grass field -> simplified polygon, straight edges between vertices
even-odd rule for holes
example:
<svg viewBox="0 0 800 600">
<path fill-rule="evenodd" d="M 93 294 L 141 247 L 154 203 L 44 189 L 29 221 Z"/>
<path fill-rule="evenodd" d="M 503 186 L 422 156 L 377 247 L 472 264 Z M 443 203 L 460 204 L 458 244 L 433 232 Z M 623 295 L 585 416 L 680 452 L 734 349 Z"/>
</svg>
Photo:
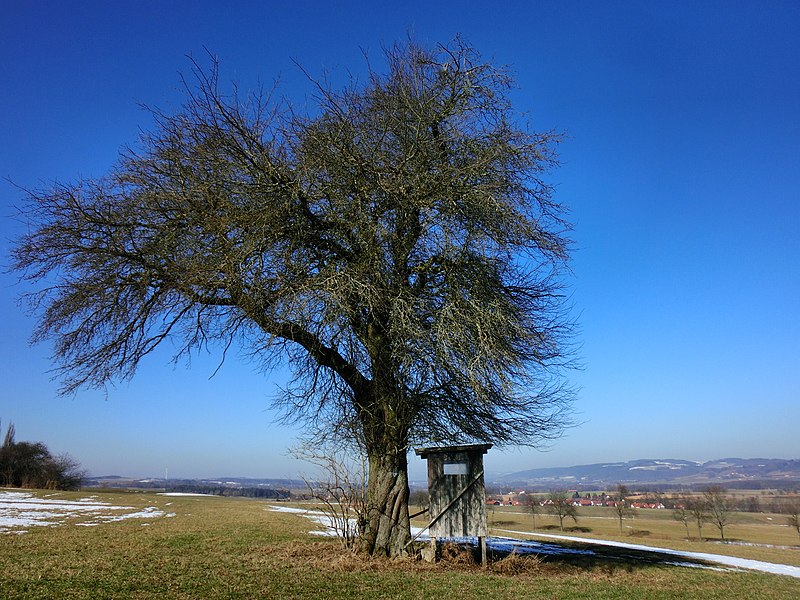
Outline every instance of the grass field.
<svg viewBox="0 0 800 600">
<path fill-rule="evenodd" d="M 744 558 L 800 566 L 800 540 L 795 530 L 787 526 L 786 515 L 763 513 L 731 513 L 731 523 L 725 527 L 726 538 L 730 543 L 721 543 L 718 529 L 708 522 L 703 527 L 703 541 L 699 540 L 696 525 L 690 522 L 691 539 L 687 541 L 686 530 L 683 524 L 672 519 L 672 510 L 636 509 L 634 518 L 623 519 L 623 535 L 619 531 L 619 521 L 613 508 L 589 507 L 578 509 L 578 522 L 565 521 L 565 533 L 583 537 L 622 541 L 686 551 L 722 554 Z M 504 535 L 502 530 L 531 531 L 560 534 L 556 517 L 545 514 L 537 514 L 535 531 L 531 514 L 523 507 L 500 506 L 489 508 L 487 518 L 496 535 Z"/>
<path fill-rule="evenodd" d="M 30 527 L 26 534 L 0 534 L 0 598 L 277 598 L 285 599 L 388 598 L 556 598 L 797 598 L 800 594 L 800 580 L 784 576 L 629 563 L 599 558 L 575 562 L 514 557 L 494 563 L 485 571 L 460 555 L 435 565 L 414 561 L 368 560 L 342 553 L 335 540 L 314 538 L 307 533 L 315 525 L 298 515 L 267 511 L 268 502 L 246 499 L 207 497 L 169 497 L 146 493 L 97 494 L 99 500 L 140 509 L 151 507 L 161 510 L 165 516 L 152 519 L 132 519 L 89 527 L 76 526 L 77 518 L 55 527 Z M 62 493 L 60 499 L 80 499 L 88 494 Z M 514 520 L 513 511 L 504 512 L 505 520 Z"/>
</svg>

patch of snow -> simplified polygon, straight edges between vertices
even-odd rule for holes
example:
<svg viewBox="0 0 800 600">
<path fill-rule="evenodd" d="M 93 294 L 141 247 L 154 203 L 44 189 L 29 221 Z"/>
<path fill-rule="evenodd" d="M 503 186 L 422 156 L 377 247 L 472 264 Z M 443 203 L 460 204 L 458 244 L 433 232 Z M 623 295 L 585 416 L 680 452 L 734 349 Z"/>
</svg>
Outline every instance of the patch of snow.
<svg viewBox="0 0 800 600">
<path fill-rule="evenodd" d="M 667 469 L 670 470 L 679 470 L 684 467 L 681 465 L 677 465 L 670 463 L 656 461 L 656 463 L 652 465 L 646 465 L 629 467 L 629 470 L 635 470 L 654 471 Z"/>
<path fill-rule="evenodd" d="M 101 522 L 116 522 L 129 519 L 144 519 L 161 517 L 166 516 L 164 512 L 154 507 L 147 507 L 137 512 L 120 515 L 101 515 L 97 517 Z"/>
<path fill-rule="evenodd" d="M 741 546 L 756 547 L 778 549 L 796 549 L 798 546 L 775 545 L 771 544 L 764 544 L 751 542 L 735 541 L 726 541 L 726 542 L 711 540 L 707 540 L 712 543 L 728 545 L 729 546 Z"/>
<path fill-rule="evenodd" d="M 267 508 L 272 512 L 280 512 L 302 514 L 311 513 L 320 514 L 324 514 L 318 511 L 310 511 L 306 509 L 284 506 L 275 506 L 271 505 Z"/>
<path fill-rule="evenodd" d="M 323 526 L 324 530 L 312 531 L 308 533 L 315 535 L 329 537 L 337 535 L 332 518 L 321 511 L 311 510 L 293 507 L 275 506 L 272 505 L 267 508 L 272 512 L 280 512 L 297 514 L 303 516 L 316 523 Z M 355 520 L 351 518 L 351 525 L 355 527 Z"/>
<path fill-rule="evenodd" d="M 71 501 L 51 499 L 52 494 L 44 498 L 38 498 L 29 492 L 0 492 L 0 533 L 24 533 L 26 527 L 62 525 L 67 518 L 84 518 L 88 520 L 76 525 L 93 526 L 103 522 L 119 521 L 130 518 L 155 518 L 165 516 L 163 512 L 152 506 L 137 512 L 117 514 L 106 514 L 122 511 L 132 511 L 135 507 L 125 506 L 118 506 L 96 500 L 97 496 Z"/>
<path fill-rule="evenodd" d="M 671 470 L 678 470 L 682 469 L 687 465 L 683 464 L 680 464 L 667 461 L 655 461 L 656 465 L 663 466 Z"/>
</svg>

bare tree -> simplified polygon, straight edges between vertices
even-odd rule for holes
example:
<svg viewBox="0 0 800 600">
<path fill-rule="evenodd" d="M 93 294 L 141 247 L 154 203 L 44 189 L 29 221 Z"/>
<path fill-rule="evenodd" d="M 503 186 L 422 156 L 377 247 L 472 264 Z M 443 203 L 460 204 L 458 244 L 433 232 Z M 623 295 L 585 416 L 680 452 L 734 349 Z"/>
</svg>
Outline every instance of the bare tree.
<svg viewBox="0 0 800 600">
<path fill-rule="evenodd" d="M 266 368 L 285 358 L 294 372 L 293 383 L 277 401 L 288 419 L 302 421 L 316 441 L 346 437 L 355 432 L 368 457 L 367 522 L 361 538 L 363 552 L 399 555 L 409 539 L 407 454 L 412 444 L 483 442 L 535 445 L 557 437 L 568 422 L 572 393 L 562 374 L 570 362 L 569 329 L 562 285 L 569 248 L 568 225 L 542 176 L 555 162 L 556 134 L 532 132 L 520 126 L 506 92 L 513 83 L 506 70 L 485 62 L 462 39 L 430 51 L 410 41 L 386 50 L 387 68 L 339 91 L 317 81 L 310 115 L 302 115 L 264 92 L 243 97 L 222 92 L 216 65 L 209 71 L 195 65 L 196 85 L 186 84 L 186 104 L 174 116 L 152 109 L 156 126 L 105 177 L 28 193 L 28 231 L 14 248 L 14 267 L 40 288 L 27 297 L 39 319 L 33 341 L 53 340 L 64 393 L 132 377 L 143 358 L 169 338 L 177 349 L 176 361 L 199 350 L 239 348 Z"/>
<path fill-rule="evenodd" d="M 718 485 L 709 485 L 703 491 L 703 498 L 709 521 L 713 523 L 719 530 L 722 541 L 725 542 L 724 528 L 730 522 L 731 512 L 730 500 L 724 488 Z"/>
<path fill-rule="evenodd" d="M 366 526 L 367 518 L 366 508 L 367 504 L 367 459 L 358 446 L 352 445 L 334 445 L 330 443 L 325 446 L 315 445 L 302 445 L 293 449 L 292 453 L 295 457 L 315 465 L 318 472 L 316 477 L 305 477 L 304 480 L 312 497 L 320 503 L 328 525 L 344 548 L 356 549 L 356 542 Z"/>
<path fill-rule="evenodd" d="M 412 516 L 418 516 L 428 511 L 429 503 L 429 493 L 427 489 L 415 489 L 410 492 L 409 501 L 410 506 L 414 506 L 418 508 L 417 514 Z"/>
<path fill-rule="evenodd" d="M 618 518 L 620 535 L 623 535 L 623 519 L 627 517 L 632 518 L 635 514 L 634 510 L 627 498 L 629 491 L 627 487 L 623 484 L 617 484 L 616 493 L 617 499 L 616 499 L 614 508 Z"/>
<path fill-rule="evenodd" d="M 783 504 L 782 510 L 787 516 L 787 522 L 789 526 L 795 529 L 800 538 L 800 500 L 796 497 L 790 499 Z"/>
<path fill-rule="evenodd" d="M 698 529 L 698 536 L 701 542 L 703 540 L 702 531 L 703 523 L 707 521 L 709 517 L 706 504 L 703 498 L 700 498 L 696 496 L 687 496 L 685 504 L 687 509 L 690 513 L 696 524 Z"/>
<path fill-rule="evenodd" d="M 686 530 L 687 540 L 691 539 L 689 528 L 689 523 L 692 518 L 692 515 L 688 508 L 688 501 L 684 498 L 679 498 L 675 503 L 675 507 L 672 514 L 673 519 L 682 523 L 683 523 Z"/>
<path fill-rule="evenodd" d="M 532 529 L 536 530 L 536 514 L 540 511 L 541 507 L 539 498 L 532 494 L 526 494 L 526 505 L 528 510 L 531 515 L 532 519 Z"/>
<path fill-rule="evenodd" d="M 5 448 L 9 447 L 14 444 L 15 438 L 15 427 L 13 422 L 9 422 L 4 439 L 2 447 Z"/>
<path fill-rule="evenodd" d="M 549 493 L 544 508 L 559 519 L 560 530 L 563 531 L 564 529 L 563 523 L 565 518 L 570 518 L 577 524 L 577 508 L 574 506 L 572 498 L 566 493 L 562 491 L 554 491 Z"/>
</svg>

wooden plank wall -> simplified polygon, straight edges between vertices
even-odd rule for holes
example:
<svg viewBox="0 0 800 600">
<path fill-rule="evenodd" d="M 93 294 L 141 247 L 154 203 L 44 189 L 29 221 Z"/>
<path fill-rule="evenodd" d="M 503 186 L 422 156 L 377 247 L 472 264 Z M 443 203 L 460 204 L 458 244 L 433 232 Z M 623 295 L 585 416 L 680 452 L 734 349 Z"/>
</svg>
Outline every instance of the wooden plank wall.
<svg viewBox="0 0 800 600">
<path fill-rule="evenodd" d="M 471 483 L 470 487 L 431 527 L 430 535 L 435 538 L 464 537 L 482 537 L 487 535 L 485 503 L 485 489 L 483 473 L 483 449 L 476 451 L 462 451 L 443 453 L 431 453 L 426 456 L 428 463 L 428 477 L 431 517 L 438 515 Z"/>
</svg>

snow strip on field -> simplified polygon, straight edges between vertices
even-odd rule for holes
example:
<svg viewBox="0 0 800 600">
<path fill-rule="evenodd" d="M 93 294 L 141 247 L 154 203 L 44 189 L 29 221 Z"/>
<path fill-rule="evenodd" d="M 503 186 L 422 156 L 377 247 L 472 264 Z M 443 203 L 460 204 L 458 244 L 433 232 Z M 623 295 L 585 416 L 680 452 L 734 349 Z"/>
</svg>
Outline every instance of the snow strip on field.
<svg viewBox="0 0 800 600">
<path fill-rule="evenodd" d="M 102 523 L 119 521 L 127 519 L 149 519 L 161 517 L 173 517 L 175 513 L 166 514 L 154 507 L 147 507 L 138 511 L 132 506 L 117 506 L 90 498 L 79 499 L 75 501 L 57 500 L 50 497 L 38 498 L 28 492 L 18 492 L 0 491 L 0 533 L 24 533 L 26 527 L 41 526 L 53 526 L 63 524 L 66 518 L 83 518 L 87 520 L 75 524 L 85 526 L 94 526 Z"/>
<path fill-rule="evenodd" d="M 800 567 L 773 563 L 709 553 L 682 551 L 607 540 L 602 540 L 550 534 L 546 534 L 508 530 L 502 530 L 515 535 L 526 535 L 563 540 L 643 551 L 655 552 L 680 557 L 717 563 L 736 568 L 746 569 L 800 578 Z"/>
<path fill-rule="evenodd" d="M 335 528 L 333 525 L 332 518 L 321 511 L 305 509 L 293 507 L 277 506 L 272 505 L 267 508 L 273 512 L 280 512 L 297 514 L 305 517 L 314 522 L 323 526 L 325 530 L 310 531 L 310 535 L 327 536 L 332 537 L 337 535 Z M 412 537 L 422 533 L 420 539 L 428 539 L 424 533 L 428 530 L 412 526 L 411 531 Z M 351 527 L 356 527 L 356 521 L 351 518 L 350 523 Z"/>
<path fill-rule="evenodd" d="M 273 512 L 280 512 L 297 514 L 303 516 L 316 523 L 323 526 L 324 530 L 308 532 L 313 535 L 328 536 L 335 536 L 336 532 L 334 527 L 332 518 L 320 511 L 292 507 L 276 506 L 269 506 L 269 510 Z M 355 521 L 352 519 L 352 525 L 355 526 Z"/>
</svg>

